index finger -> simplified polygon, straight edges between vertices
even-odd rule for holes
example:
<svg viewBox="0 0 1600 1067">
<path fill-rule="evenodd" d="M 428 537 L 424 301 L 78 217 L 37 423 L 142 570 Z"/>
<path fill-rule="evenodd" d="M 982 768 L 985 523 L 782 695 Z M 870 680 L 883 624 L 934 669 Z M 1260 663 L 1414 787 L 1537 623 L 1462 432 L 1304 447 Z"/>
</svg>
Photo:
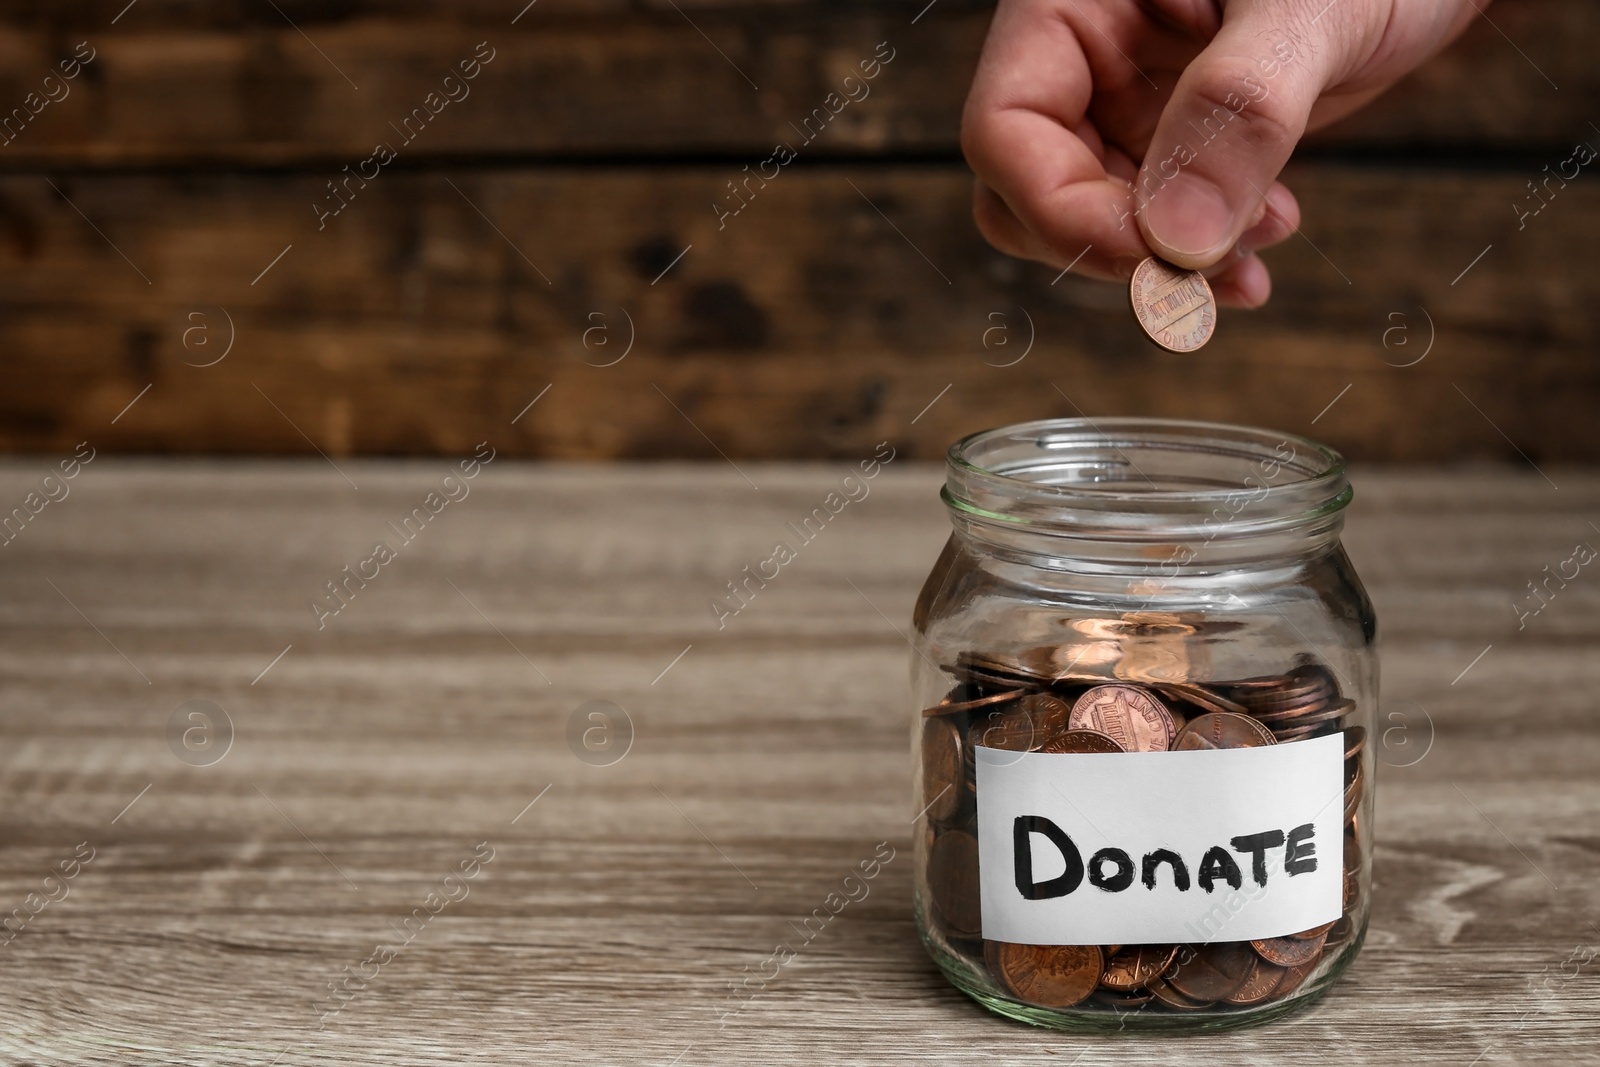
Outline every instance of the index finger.
<svg viewBox="0 0 1600 1067">
<path fill-rule="evenodd" d="M 1079 271 L 1105 278 L 1127 278 L 1139 261 L 1151 254 L 1135 218 L 1136 201 L 1129 183 L 1108 173 L 1098 153 L 1075 132 L 1083 123 L 1094 89 L 1089 59 L 1078 36 L 1062 13 L 1036 4 L 1001 4 L 996 12 L 963 114 L 961 146 L 979 179 L 997 193 L 1020 221 L 1065 262 L 1077 260 Z"/>
</svg>

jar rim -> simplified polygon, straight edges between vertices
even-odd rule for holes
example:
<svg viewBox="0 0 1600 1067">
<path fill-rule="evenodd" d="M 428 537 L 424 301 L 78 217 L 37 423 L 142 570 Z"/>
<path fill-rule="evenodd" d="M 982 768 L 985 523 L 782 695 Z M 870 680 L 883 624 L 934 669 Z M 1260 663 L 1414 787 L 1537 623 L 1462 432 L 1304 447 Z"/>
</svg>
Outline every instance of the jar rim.
<svg viewBox="0 0 1600 1067">
<path fill-rule="evenodd" d="M 1171 539 L 1205 531 L 1208 542 L 1221 532 L 1230 538 L 1302 527 L 1335 525 L 1352 496 L 1343 455 L 1306 436 L 1259 428 L 1203 421 L 1141 417 L 1042 419 L 980 431 L 954 442 L 947 454 L 946 504 L 972 522 L 1034 528 L 1044 533 L 1088 533 L 1117 540 Z"/>
</svg>

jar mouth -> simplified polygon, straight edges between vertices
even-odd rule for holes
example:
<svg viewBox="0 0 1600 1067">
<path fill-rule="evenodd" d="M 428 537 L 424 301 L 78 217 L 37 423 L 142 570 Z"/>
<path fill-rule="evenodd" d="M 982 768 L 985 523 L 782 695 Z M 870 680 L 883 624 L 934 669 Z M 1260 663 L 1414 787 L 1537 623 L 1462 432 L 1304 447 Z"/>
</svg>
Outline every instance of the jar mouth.
<svg viewBox="0 0 1600 1067">
<path fill-rule="evenodd" d="M 1257 428 L 1196 421 L 1132 417 L 1096 419 L 1081 418 L 1041 420 L 983 431 L 959 440 L 949 449 L 943 498 L 959 522 L 1110 541 L 1169 541 L 1202 536 L 1209 542 L 1299 529 L 1337 531 L 1341 513 L 1352 497 L 1342 454 L 1304 436 Z"/>
</svg>

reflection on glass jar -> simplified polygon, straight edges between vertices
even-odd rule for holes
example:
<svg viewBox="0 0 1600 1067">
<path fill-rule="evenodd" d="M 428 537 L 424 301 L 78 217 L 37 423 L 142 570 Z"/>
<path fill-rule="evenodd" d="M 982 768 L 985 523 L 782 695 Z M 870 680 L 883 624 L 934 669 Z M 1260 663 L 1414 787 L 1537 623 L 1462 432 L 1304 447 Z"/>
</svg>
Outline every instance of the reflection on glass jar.
<svg viewBox="0 0 1600 1067">
<path fill-rule="evenodd" d="M 1082 1030 L 1223 1028 L 1265 1020 L 1308 1003 L 1335 982 L 1359 950 L 1369 910 L 1373 752 L 1368 742 L 1377 700 L 1376 618 L 1338 539 L 1351 491 L 1340 455 L 1305 438 L 1229 426 L 1159 420 L 1049 420 L 975 434 L 951 447 L 944 498 L 955 528 L 915 605 L 913 748 L 917 773 L 917 924 L 927 948 L 951 982 L 995 1012 L 1033 1023 Z"/>
</svg>

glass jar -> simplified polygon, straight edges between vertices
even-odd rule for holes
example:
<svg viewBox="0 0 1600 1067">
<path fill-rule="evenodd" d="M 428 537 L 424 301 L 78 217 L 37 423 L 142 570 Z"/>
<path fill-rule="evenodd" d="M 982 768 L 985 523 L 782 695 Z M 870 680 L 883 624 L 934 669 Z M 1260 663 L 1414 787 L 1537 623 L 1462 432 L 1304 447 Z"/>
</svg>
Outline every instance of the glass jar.
<svg viewBox="0 0 1600 1067">
<path fill-rule="evenodd" d="M 1338 538 L 1351 492 L 1341 455 L 1304 437 L 1216 424 L 1148 419 L 1040 420 L 977 434 L 951 446 L 943 497 L 955 528 L 915 604 L 912 668 L 916 783 L 916 922 L 927 949 L 952 983 L 995 1012 L 1027 1022 L 1072 1030 L 1221 1029 L 1267 1020 L 1309 1003 L 1334 983 L 1360 949 L 1369 910 L 1374 758 L 1371 743 L 1377 695 L 1376 617 Z"/>
</svg>

